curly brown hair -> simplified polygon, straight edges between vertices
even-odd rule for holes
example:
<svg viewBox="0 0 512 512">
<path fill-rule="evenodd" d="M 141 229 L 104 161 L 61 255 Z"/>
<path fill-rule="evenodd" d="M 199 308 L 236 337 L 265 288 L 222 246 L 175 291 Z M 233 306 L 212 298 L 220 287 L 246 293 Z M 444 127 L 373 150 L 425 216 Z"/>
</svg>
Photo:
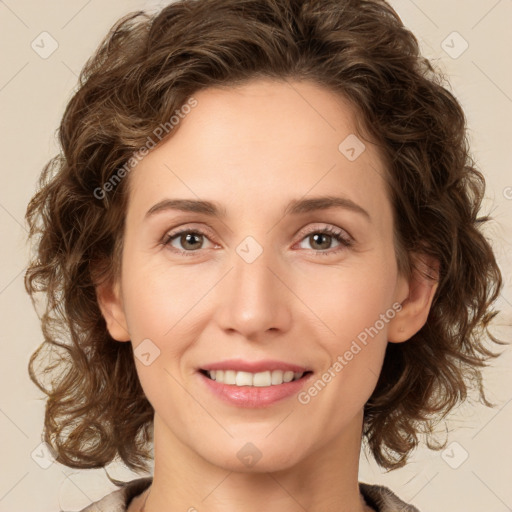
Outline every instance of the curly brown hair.
<svg viewBox="0 0 512 512">
<path fill-rule="evenodd" d="M 312 81 L 347 98 L 360 115 L 362 131 L 380 148 L 387 165 L 387 177 L 394 213 L 395 245 L 399 270 L 408 276 L 414 269 L 413 253 L 424 253 L 440 261 L 439 282 L 426 325 L 406 343 L 388 343 L 382 373 L 364 411 L 364 436 L 378 464 L 391 470 L 403 465 L 422 434 L 433 434 L 435 425 L 476 386 L 480 400 L 489 405 L 482 384 L 481 370 L 495 354 L 485 343 L 485 335 L 500 345 L 487 329 L 496 312 L 490 309 L 502 288 L 502 277 L 491 247 L 479 227 L 490 217 L 478 217 L 486 183 L 469 154 L 464 113 L 442 77 L 420 53 L 416 37 L 404 27 L 397 13 L 382 0 L 181 0 L 152 15 L 137 11 L 118 21 L 80 73 L 79 88 L 67 106 L 58 132 L 62 151 L 44 167 L 39 189 L 29 204 L 26 216 L 37 251 L 26 272 L 25 285 L 34 302 L 38 291 L 47 299 L 41 321 L 45 340 L 29 360 L 29 376 L 47 396 L 44 436 L 60 463 L 77 468 L 103 467 L 118 456 L 132 470 L 148 469 L 153 411 L 137 378 L 131 343 L 116 343 L 109 335 L 95 295 L 99 283 L 112 282 L 118 276 L 129 178 L 112 182 L 133 155 L 194 93 L 208 87 L 237 85 L 258 77 Z"/>
</svg>

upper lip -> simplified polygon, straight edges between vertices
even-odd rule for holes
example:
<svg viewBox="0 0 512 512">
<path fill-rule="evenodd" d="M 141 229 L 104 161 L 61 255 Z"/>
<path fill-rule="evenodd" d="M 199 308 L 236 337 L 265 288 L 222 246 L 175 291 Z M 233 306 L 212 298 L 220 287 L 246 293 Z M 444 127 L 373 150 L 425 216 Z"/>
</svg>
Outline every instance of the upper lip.
<svg viewBox="0 0 512 512">
<path fill-rule="evenodd" d="M 271 360 L 249 361 L 238 359 L 230 359 L 204 365 L 199 369 L 209 371 L 214 370 L 226 370 L 243 371 L 253 373 L 278 370 L 285 371 L 302 372 L 311 371 L 304 366 L 289 363 L 277 360 Z"/>
</svg>

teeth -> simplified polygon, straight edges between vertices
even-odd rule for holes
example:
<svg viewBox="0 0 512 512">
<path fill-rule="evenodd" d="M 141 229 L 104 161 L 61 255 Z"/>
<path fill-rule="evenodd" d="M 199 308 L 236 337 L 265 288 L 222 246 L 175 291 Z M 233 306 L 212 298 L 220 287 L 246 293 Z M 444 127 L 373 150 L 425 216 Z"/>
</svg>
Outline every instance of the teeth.
<svg viewBox="0 0 512 512">
<path fill-rule="evenodd" d="M 212 380 L 215 380 L 220 383 L 239 386 L 245 386 L 264 387 L 272 385 L 278 385 L 300 379 L 303 375 L 303 372 L 283 371 L 280 370 L 268 371 L 253 373 L 241 371 L 227 370 L 214 370 L 206 372 Z"/>
<path fill-rule="evenodd" d="M 226 384 L 230 384 L 232 385 L 236 383 L 236 372 L 231 370 L 225 370 L 224 373 L 224 383 Z"/>
<path fill-rule="evenodd" d="M 286 371 L 285 373 L 284 371 L 283 378 L 284 382 L 289 382 L 293 380 L 294 376 L 294 372 L 290 371 Z"/>
</svg>

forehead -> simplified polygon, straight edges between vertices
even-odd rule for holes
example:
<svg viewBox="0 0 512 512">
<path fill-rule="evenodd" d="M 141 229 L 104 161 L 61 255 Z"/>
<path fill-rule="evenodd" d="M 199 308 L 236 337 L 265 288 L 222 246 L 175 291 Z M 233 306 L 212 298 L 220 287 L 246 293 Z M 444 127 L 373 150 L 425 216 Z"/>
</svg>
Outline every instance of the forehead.
<svg viewBox="0 0 512 512">
<path fill-rule="evenodd" d="M 213 197 L 221 203 L 260 210 L 264 203 L 267 211 L 275 204 L 307 195 L 332 194 L 336 191 L 343 192 L 354 201 L 378 208 L 385 199 L 384 166 L 375 146 L 364 139 L 357 129 L 358 124 L 357 113 L 350 103 L 341 96 L 325 88 L 310 82 L 288 82 L 263 79 L 250 82 L 241 86 L 205 89 L 193 95 L 197 103 L 180 121 L 174 133 L 140 162 L 130 176 L 131 183 L 130 202 L 134 207 L 148 209 L 165 195 L 173 197 L 206 198 Z"/>
</svg>

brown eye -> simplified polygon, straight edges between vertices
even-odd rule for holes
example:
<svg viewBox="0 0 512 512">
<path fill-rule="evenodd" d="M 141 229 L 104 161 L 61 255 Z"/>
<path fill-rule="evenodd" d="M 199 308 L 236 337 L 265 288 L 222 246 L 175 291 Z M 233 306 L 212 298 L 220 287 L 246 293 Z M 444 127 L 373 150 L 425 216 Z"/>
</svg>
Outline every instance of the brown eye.
<svg viewBox="0 0 512 512">
<path fill-rule="evenodd" d="M 168 246 L 172 249 L 182 254 L 189 254 L 197 251 L 203 248 L 204 242 L 205 240 L 209 240 L 205 233 L 195 230 L 186 229 L 167 235 L 163 242 L 162 242 L 164 246 Z"/>
<path fill-rule="evenodd" d="M 320 250 L 324 250 L 329 249 L 332 242 L 333 238 L 332 236 L 324 233 L 316 233 L 308 236 L 312 247 Z"/>
<path fill-rule="evenodd" d="M 320 255 L 329 255 L 337 253 L 353 244 L 353 240 L 343 231 L 329 227 L 324 229 L 312 231 L 303 238 L 301 242 L 307 241 L 311 248 Z M 335 248 L 335 250 L 331 250 L 333 241 L 338 244 Z"/>
<path fill-rule="evenodd" d="M 184 249 L 189 250 L 197 250 L 200 245 L 202 245 L 202 235 L 197 233 L 187 233 L 179 235 L 179 239 L 181 244 Z"/>
</svg>

